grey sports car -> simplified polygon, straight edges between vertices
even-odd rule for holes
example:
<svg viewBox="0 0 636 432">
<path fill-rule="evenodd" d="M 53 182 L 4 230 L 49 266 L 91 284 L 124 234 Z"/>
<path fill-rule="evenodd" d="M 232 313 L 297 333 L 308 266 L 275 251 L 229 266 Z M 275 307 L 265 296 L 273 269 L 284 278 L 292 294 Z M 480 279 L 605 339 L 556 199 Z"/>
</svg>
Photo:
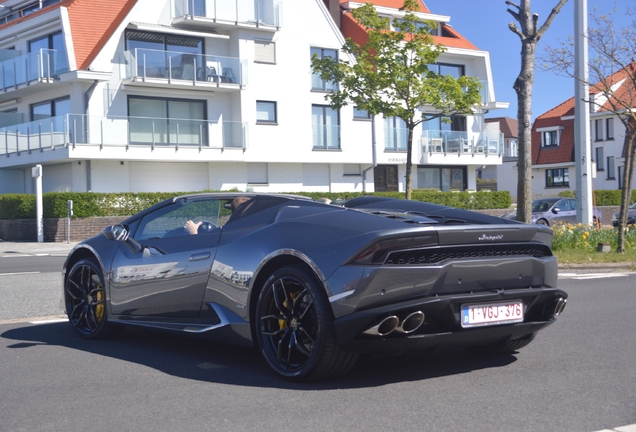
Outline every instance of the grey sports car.
<svg viewBox="0 0 636 432">
<path fill-rule="evenodd" d="M 538 331 L 554 322 L 565 306 L 567 293 L 557 288 L 557 259 L 551 254 L 552 231 L 548 228 L 427 203 L 367 196 L 353 199 L 340 206 L 316 202 L 301 196 L 266 194 L 210 193 L 175 197 L 150 208 L 77 245 L 68 256 L 63 269 L 63 300 L 72 328 L 84 338 L 95 339 L 114 334 L 126 325 L 144 326 L 210 337 L 214 340 L 255 346 L 275 373 L 289 380 L 318 380 L 343 374 L 353 366 L 360 354 L 393 355 L 412 350 L 427 350 L 449 345 L 494 352 L 512 352 L 530 343 Z"/>
</svg>

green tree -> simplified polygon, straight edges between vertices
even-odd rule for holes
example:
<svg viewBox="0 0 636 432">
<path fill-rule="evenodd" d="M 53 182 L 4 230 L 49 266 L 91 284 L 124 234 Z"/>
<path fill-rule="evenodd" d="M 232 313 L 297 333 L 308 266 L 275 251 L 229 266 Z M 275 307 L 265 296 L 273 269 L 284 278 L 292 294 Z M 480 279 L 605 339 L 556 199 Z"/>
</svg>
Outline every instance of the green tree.
<svg viewBox="0 0 636 432">
<path fill-rule="evenodd" d="M 312 58 L 313 71 L 320 74 L 321 79 L 338 83 L 338 89 L 327 94 L 325 98 L 334 110 L 351 103 L 373 115 L 381 114 L 385 117 L 399 117 L 404 121 L 408 131 L 406 169 L 406 198 L 411 200 L 412 180 L 412 149 L 414 128 L 424 121 L 456 114 L 472 114 L 474 109 L 481 103 L 481 86 L 477 78 L 465 76 L 455 78 L 449 75 L 444 76 L 428 69 L 446 49 L 441 45 L 435 44 L 429 32 L 438 24 L 419 19 L 413 12 L 420 10 L 416 0 L 405 0 L 401 11 L 405 12 L 404 18 L 393 22 L 393 30 L 389 19 L 380 17 L 371 3 L 353 10 L 353 15 L 366 31 L 367 41 L 362 46 L 348 38 L 341 50 L 356 58 L 355 63 L 342 59 L 337 62 L 330 58 Z"/>
<path fill-rule="evenodd" d="M 626 234 L 627 220 L 632 193 L 634 175 L 636 167 L 636 62 L 633 57 L 636 52 L 636 8 L 628 8 L 625 15 L 633 17 L 625 27 L 615 28 L 612 13 L 591 16 L 591 24 L 588 28 L 589 61 L 588 59 L 589 78 L 576 78 L 573 39 L 562 43 L 560 47 L 549 48 L 545 57 L 544 69 L 551 69 L 581 81 L 590 87 L 590 104 L 593 112 L 603 112 L 607 114 L 613 114 L 624 128 L 623 142 L 624 172 L 622 177 L 617 252 L 624 253 L 627 243 Z"/>
</svg>

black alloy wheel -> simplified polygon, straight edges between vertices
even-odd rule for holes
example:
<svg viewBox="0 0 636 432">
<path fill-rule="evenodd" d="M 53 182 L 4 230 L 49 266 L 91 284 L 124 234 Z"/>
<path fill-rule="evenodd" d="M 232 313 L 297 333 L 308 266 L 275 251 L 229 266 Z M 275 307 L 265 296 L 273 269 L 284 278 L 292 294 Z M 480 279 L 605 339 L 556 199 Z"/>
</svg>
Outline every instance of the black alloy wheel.
<svg viewBox="0 0 636 432">
<path fill-rule="evenodd" d="M 260 293 L 255 316 L 255 330 L 257 342 L 262 355 L 275 372 L 286 379 L 301 381 L 323 379 L 343 374 L 352 367 L 357 359 L 357 355 L 345 352 L 336 344 L 333 314 L 323 287 L 312 274 L 299 267 L 290 266 L 279 269 L 270 276 Z"/>
<path fill-rule="evenodd" d="M 88 339 L 102 338 L 108 336 L 110 327 L 107 322 L 107 316 L 103 275 L 96 261 L 92 259 L 82 259 L 73 266 L 67 276 L 64 289 L 66 310 L 70 322 L 74 330 L 81 336 Z"/>
</svg>

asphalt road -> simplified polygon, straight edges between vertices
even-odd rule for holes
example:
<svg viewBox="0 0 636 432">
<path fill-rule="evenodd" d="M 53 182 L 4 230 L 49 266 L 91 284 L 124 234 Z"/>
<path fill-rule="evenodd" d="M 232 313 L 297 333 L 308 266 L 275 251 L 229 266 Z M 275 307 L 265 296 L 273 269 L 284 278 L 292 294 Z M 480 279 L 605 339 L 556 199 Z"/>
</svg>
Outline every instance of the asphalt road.
<svg viewBox="0 0 636 432">
<path fill-rule="evenodd" d="M 312 430 L 545 431 L 593 431 L 636 423 L 636 335 L 632 324 L 636 301 L 636 275 L 603 275 L 590 278 L 567 274 L 560 284 L 570 295 L 565 311 L 555 324 L 542 331 L 534 342 L 516 354 L 490 357 L 478 356 L 462 350 L 450 350 L 430 355 L 378 359 L 364 358 L 348 376 L 321 383 L 291 384 L 274 377 L 254 350 L 239 348 L 143 329 L 129 329 L 116 339 L 104 341 L 85 341 L 75 336 L 67 322 L 33 323 L 0 321 L 0 431 L 88 430 L 95 431 L 117 430 L 166 431 L 252 430 L 273 431 L 293 429 Z M 6 314 L 36 316 L 58 313 L 59 273 L 0 277 L 0 294 L 3 304 L 8 292 L 25 299 L 22 312 Z M 53 300 L 52 309 L 38 307 Z"/>
</svg>

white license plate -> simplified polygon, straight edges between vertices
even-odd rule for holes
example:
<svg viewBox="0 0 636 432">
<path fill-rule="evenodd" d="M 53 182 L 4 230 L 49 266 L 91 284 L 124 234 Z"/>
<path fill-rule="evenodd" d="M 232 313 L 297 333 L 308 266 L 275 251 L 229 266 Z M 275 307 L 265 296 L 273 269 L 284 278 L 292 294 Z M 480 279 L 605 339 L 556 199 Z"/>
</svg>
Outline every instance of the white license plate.
<svg viewBox="0 0 636 432">
<path fill-rule="evenodd" d="M 461 306 L 461 323 L 462 327 L 470 327 L 492 325 L 514 323 L 523 321 L 524 310 L 522 301 L 518 300 L 510 300 L 512 301 L 482 304 L 465 304 Z"/>
</svg>

